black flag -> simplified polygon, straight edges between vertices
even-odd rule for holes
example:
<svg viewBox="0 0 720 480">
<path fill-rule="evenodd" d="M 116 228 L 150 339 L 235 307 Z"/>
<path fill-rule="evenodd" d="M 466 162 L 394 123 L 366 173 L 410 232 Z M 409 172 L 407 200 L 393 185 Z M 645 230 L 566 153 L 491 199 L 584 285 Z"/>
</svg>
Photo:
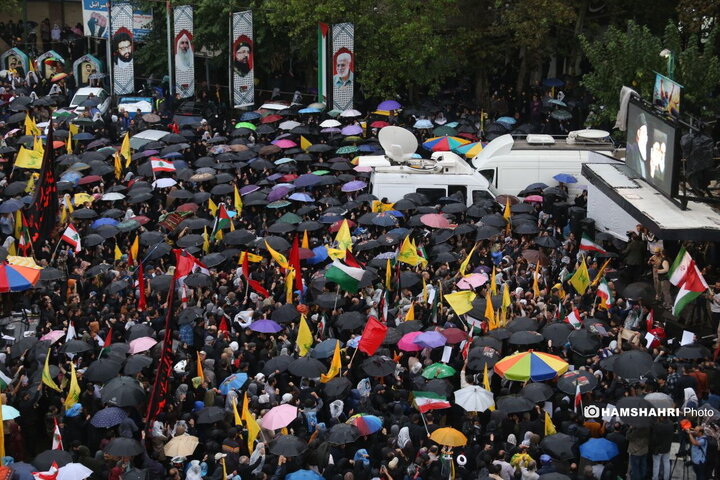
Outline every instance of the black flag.
<svg viewBox="0 0 720 480">
<path fill-rule="evenodd" d="M 53 127 L 51 122 L 48 128 L 47 140 L 40 173 L 33 200 L 26 214 L 27 225 L 31 241 L 36 250 L 42 247 L 44 241 L 50 238 L 56 225 L 59 208 L 57 192 L 57 186 L 54 175 Z"/>
</svg>

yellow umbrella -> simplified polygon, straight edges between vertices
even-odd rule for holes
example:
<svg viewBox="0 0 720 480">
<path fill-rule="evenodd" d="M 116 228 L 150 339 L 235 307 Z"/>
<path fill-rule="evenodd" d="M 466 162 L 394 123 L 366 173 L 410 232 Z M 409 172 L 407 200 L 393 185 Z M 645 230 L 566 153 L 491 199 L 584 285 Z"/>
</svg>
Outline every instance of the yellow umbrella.
<svg viewBox="0 0 720 480">
<path fill-rule="evenodd" d="M 164 447 L 164 452 L 167 457 L 188 457 L 193 454 L 199 442 L 199 438 L 191 435 L 180 435 L 171 439 Z"/>
<path fill-rule="evenodd" d="M 457 447 L 466 445 L 468 440 L 466 436 L 456 429 L 449 427 L 444 427 L 436 430 L 430 435 L 430 439 L 441 445 L 453 447 Z"/>
<path fill-rule="evenodd" d="M 94 197 L 86 193 L 82 192 L 80 193 L 76 193 L 74 196 L 74 205 L 79 206 L 85 203 L 91 203 L 94 201 Z"/>
</svg>

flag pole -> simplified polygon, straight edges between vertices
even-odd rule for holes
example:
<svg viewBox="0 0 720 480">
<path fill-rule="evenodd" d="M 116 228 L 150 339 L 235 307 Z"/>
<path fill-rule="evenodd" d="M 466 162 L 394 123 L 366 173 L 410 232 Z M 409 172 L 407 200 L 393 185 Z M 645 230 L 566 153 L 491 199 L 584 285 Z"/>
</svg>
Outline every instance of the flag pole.
<svg viewBox="0 0 720 480">
<path fill-rule="evenodd" d="M 357 353 L 359 349 L 360 348 L 356 348 L 348 364 L 347 372 L 345 373 L 349 372 L 350 369 L 354 360 L 355 356 Z"/>
<path fill-rule="evenodd" d="M 420 415 L 423 421 L 424 427 L 428 436 L 430 435 L 426 421 L 424 417 L 423 411 L 422 413 L 420 410 Z"/>
<path fill-rule="evenodd" d="M 51 257 L 50 264 L 53 264 L 57 252 L 60 245 L 62 241 L 62 238 L 60 238 L 57 243 L 55 248 L 54 249 Z M 30 242 L 31 248 L 33 251 L 33 257 L 34 255 L 34 250 L 32 242 Z"/>
</svg>

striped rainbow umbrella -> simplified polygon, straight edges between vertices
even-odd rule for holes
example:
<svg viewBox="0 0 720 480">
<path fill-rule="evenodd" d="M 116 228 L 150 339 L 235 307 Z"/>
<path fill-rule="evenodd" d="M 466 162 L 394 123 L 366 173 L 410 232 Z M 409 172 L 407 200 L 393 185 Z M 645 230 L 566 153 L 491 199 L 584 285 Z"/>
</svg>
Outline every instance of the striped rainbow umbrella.
<svg viewBox="0 0 720 480">
<path fill-rule="evenodd" d="M 495 364 L 494 368 L 496 373 L 509 380 L 518 381 L 524 381 L 531 380 L 537 382 L 549 380 L 568 371 L 568 364 L 558 356 L 540 352 L 531 351 L 514 354 L 504 358 Z"/>
<path fill-rule="evenodd" d="M 20 265 L 13 265 L 4 261 L 0 266 L 0 293 L 24 291 L 30 289 L 39 281 L 41 269 Z"/>
<path fill-rule="evenodd" d="M 457 154 L 463 155 L 467 158 L 473 158 L 482 151 L 484 147 L 487 143 L 478 141 L 479 142 L 474 142 L 463 145 L 453 150 Z"/>
<path fill-rule="evenodd" d="M 435 152 L 442 151 L 452 151 L 459 147 L 470 143 L 470 141 L 462 138 L 450 136 L 441 136 L 432 138 L 423 143 L 423 147 L 428 150 Z"/>
<path fill-rule="evenodd" d="M 383 420 L 377 416 L 363 413 L 362 413 L 351 416 L 347 421 L 347 424 L 355 425 L 363 436 L 369 435 L 378 431 L 383 427 Z"/>
</svg>

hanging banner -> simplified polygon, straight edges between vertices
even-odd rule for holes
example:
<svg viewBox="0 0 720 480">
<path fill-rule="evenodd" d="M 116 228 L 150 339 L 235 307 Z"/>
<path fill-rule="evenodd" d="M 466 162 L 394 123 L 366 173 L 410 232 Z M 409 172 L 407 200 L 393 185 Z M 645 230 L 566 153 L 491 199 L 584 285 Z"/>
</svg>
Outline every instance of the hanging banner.
<svg viewBox="0 0 720 480">
<path fill-rule="evenodd" d="M 194 65 L 193 28 L 193 8 L 189 5 L 174 7 L 174 46 L 173 44 L 175 59 L 175 91 L 182 99 L 194 96 Z"/>
<path fill-rule="evenodd" d="M 332 93 L 333 109 L 344 110 L 353 108 L 354 78 L 354 26 L 351 22 L 332 25 L 332 70 L 333 74 L 332 81 Z"/>
<path fill-rule="evenodd" d="M 29 71 L 30 63 L 28 57 L 24 52 L 17 48 L 11 48 L 0 55 L 0 69 L 4 70 L 15 71 L 20 76 L 25 76 Z"/>
<path fill-rule="evenodd" d="M 107 39 L 109 26 L 108 15 L 108 0 L 83 0 L 82 5 L 83 25 L 84 35 L 88 37 Z M 153 25 L 152 10 L 145 11 L 135 9 L 133 12 L 133 36 L 136 42 L 142 42 L 152 29 Z"/>
<path fill-rule="evenodd" d="M 317 50 L 318 57 L 317 82 L 317 88 L 318 92 L 317 101 L 327 105 L 327 61 L 329 25 L 325 23 L 318 23 L 318 43 Z"/>
<path fill-rule="evenodd" d="M 92 80 L 101 79 L 103 72 L 103 65 L 101 61 L 92 55 L 86 54 L 73 62 L 73 71 L 78 87 L 90 86 Z"/>
<path fill-rule="evenodd" d="M 134 93 L 134 62 L 133 57 L 134 51 L 133 20 L 133 13 L 132 6 L 127 3 L 117 3 L 112 5 L 111 18 L 111 24 L 112 28 L 111 37 L 112 59 L 113 91 L 114 95 L 124 95 Z"/>
<path fill-rule="evenodd" d="M 254 65 L 253 20 L 252 11 L 245 11 L 232 14 L 232 30 L 231 45 L 232 59 L 233 103 L 235 107 L 252 107 L 254 104 Z"/>
<path fill-rule="evenodd" d="M 60 54 L 53 50 L 49 50 L 35 59 L 35 67 L 40 79 L 45 79 L 50 80 L 55 74 L 62 73 L 65 71 L 65 60 Z"/>
</svg>

